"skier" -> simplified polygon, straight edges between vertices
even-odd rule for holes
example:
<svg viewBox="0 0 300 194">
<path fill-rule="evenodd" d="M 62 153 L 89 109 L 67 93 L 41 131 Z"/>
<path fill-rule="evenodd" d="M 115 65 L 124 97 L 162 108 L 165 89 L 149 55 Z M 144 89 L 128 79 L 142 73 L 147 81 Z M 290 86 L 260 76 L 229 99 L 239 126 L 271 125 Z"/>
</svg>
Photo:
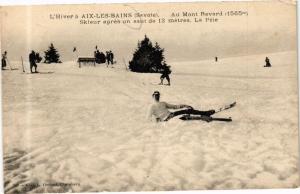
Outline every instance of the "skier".
<svg viewBox="0 0 300 194">
<path fill-rule="evenodd" d="M 99 57 L 100 63 L 105 63 L 106 61 L 106 57 L 104 53 L 102 52 L 100 52 Z"/>
<path fill-rule="evenodd" d="M 106 51 L 106 55 L 107 67 L 109 66 L 110 60 L 110 55 L 109 51 Z"/>
<path fill-rule="evenodd" d="M 109 54 L 110 52 L 110 60 L 112 66 L 114 64 L 113 59 L 114 59 L 114 55 L 112 51 L 110 50 Z"/>
<path fill-rule="evenodd" d="M 267 56 L 265 60 L 266 64 L 264 67 L 271 67 L 270 61 L 268 57 Z"/>
<path fill-rule="evenodd" d="M 218 62 L 218 57 L 215 57 L 215 62 Z"/>
<path fill-rule="evenodd" d="M 101 59 L 100 51 L 97 49 L 95 52 L 95 59 L 96 63 L 99 63 L 97 64 L 101 63 L 100 57 Z"/>
<path fill-rule="evenodd" d="M 7 51 L 5 51 L 2 55 L 1 63 L 2 67 L 2 70 L 6 70 L 5 69 L 7 62 L 6 63 L 7 57 Z"/>
<path fill-rule="evenodd" d="M 165 102 L 160 102 L 160 95 L 159 91 L 155 91 L 152 95 L 154 102 L 155 103 L 151 106 L 150 111 L 148 117 L 150 121 L 154 116 L 157 122 L 163 121 L 167 121 L 172 118 L 179 115 L 184 115 L 188 114 L 205 116 L 209 117 L 216 112 L 215 111 L 215 110 L 204 111 L 194 110 L 193 107 L 192 107 L 188 105 L 175 105 L 169 104 Z M 168 109 L 183 109 L 179 111 L 171 112 Z M 185 109 L 182 108 L 187 108 Z"/>
<path fill-rule="evenodd" d="M 34 51 L 32 49 L 32 51 L 29 55 L 30 69 L 31 73 L 38 73 L 37 68 L 36 59 L 36 55 Z M 35 72 L 32 71 L 33 66 L 35 68 Z"/>
<path fill-rule="evenodd" d="M 163 85 L 163 81 L 165 77 L 166 78 L 168 82 L 167 86 L 168 84 L 170 87 L 170 79 L 169 75 L 171 72 L 168 66 L 164 63 L 163 67 L 162 65 L 162 70 L 161 72 L 162 74 L 160 78 L 161 82 L 159 85 Z"/>
</svg>

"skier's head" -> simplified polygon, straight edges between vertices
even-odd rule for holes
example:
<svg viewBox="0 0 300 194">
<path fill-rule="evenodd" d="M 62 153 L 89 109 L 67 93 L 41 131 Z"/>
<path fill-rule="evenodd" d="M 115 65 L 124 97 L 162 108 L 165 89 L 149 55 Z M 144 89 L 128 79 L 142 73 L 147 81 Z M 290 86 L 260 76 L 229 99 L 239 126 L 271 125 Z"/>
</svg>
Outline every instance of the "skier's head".
<svg viewBox="0 0 300 194">
<path fill-rule="evenodd" d="M 160 99 L 160 92 L 158 91 L 154 91 L 154 94 L 153 92 L 152 96 L 155 101 L 159 101 Z"/>
</svg>

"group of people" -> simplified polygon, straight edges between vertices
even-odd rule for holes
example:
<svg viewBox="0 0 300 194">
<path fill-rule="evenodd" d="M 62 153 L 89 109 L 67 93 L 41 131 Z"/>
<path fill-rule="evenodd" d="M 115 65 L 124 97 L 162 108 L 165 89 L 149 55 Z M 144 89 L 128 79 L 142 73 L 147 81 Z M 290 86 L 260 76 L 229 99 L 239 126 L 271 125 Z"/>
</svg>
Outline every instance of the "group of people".
<svg viewBox="0 0 300 194">
<path fill-rule="evenodd" d="M 100 52 L 97 48 L 95 52 L 94 50 L 94 55 L 96 63 L 100 64 L 101 63 L 107 63 L 107 68 L 110 64 L 113 65 L 114 63 L 114 55 L 112 51 L 110 50 L 111 51 L 106 51 L 106 55 L 102 52 Z"/>
<path fill-rule="evenodd" d="M 30 54 L 29 53 L 29 57 L 30 69 L 31 73 L 38 73 L 37 69 L 37 65 L 36 63 L 41 61 L 41 58 L 39 54 L 32 50 Z M 1 62 L 2 70 L 5 70 L 5 66 L 6 67 L 8 62 L 7 55 L 7 51 L 3 51 L 5 52 L 2 54 Z M 24 68 L 23 66 L 23 70 L 24 72 Z M 33 70 L 34 67 L 34 72 Z"/>
<path fill-rule="evenodd" d="M 101 63 L 105 63 L 106 59 L 106 57 L 104 53 L 99 51 L 98 48 L 95 52 L 94 50 L 94 55 L 96 63 L 100 64 Z"/>
<path fill-rule="evenodd" d="M 272 66 L 270 62 L 270 60 L 267 56 L 265 59 L 265 63 L 267 63 L 263 66 L 266 67 L 271 67 Z M 215 62 L 218 62 L 218 58 L 216 55 L 215 60 Z"/>
<path fill-rule="evenodd" d="M 216 111 L 212 109 L 213 110 L 204 111 L 196 110 L 191 106 L 183 104 L 177 105 L 173 105 L 165 102 L 161 102 L 160 99 L 160 93 L 159 91 L 155 91 L 152 95 L 154 102 L 150 109 L 149 115 L 149 119 L 155 118 L 155 121 L 159 122 L 162 121 L 167 121 L 177 116 L 182 115 L 196 115 L 205 116 L 209 117 L 215 113 Z M 29 55 L 30 69 L 31 73 L 37 73 L 37 66 L 36 62 L 39 61 L 40 57 L 33 49 Z M 162 75 L 160 76 L 161 82 L 160 84 L 163 84 L 163 80 L 165 79 L 168 81 L 168 85 L 170 85 L 170 78 L 169 76 L 171 72 L 167 65 L 165 63 L 160 71 Z M 105 60 L 107 60 L 107 67 L 109 64 L 113 64 L 113 59 L 114 55 L 111 51 L 107 51 L 106 53 Z M 2 68 L 3 70 L 6 66 L 7 62 L 6 63 L 7 57 L 7 51 L 5 51 L 2 55 Z M 98 50 L 96 51 L 95 52 L 95 58 L 99 60 L 99 57 L 102 58 L 104 54 L 99 52 L 99 50 Z M 271 65 L 269 60 L 267 56 L 265 60 L 266 64 L 266 67 L 270 67 Z M 182 109 L 180 110 L 171 112 L 169 109 Z M 34 67 L 34 72 L 33 70 Z"/>
<path fill-rule="evenodd" d="M 148 116 L 149 120 L 153 120 L 151 119 L 154 118 L 156 122 L 167 121 L 177 116 L 182 115 L 198 115 L 202 116 L 211 117 L 216 111 L 212 109 L 213 110 L 204 111 L 196 110 L 192 107 L 191 106 L 182 104 L 178 105 L 173 105 L 165 102 L 161 102 L 160 99 L 160 93 L 159 91 L 155 91 L 152 95 L 154 102 L 151 107 Z M 161 79 L 161 83 L 159 84 L 163 84 L 163 80 L 166 78 L 168 82 L 168 85 L 170 85 L 170 79 L 169 74 L 171 73 L 167 67 L 168 66 L 164 65 L 161 71 L 161 75 L 162 74 L 160 78 Z M 270 59 L 267 56 L 265 59 L 265 63 L 266 63 L 264 67 L 271 67 Z M 169 109 L 182 109 L 180 110 L 171 112 Z M 215 61 L 217 62 L 219 58 L 215 57 Z"/>
</svg>

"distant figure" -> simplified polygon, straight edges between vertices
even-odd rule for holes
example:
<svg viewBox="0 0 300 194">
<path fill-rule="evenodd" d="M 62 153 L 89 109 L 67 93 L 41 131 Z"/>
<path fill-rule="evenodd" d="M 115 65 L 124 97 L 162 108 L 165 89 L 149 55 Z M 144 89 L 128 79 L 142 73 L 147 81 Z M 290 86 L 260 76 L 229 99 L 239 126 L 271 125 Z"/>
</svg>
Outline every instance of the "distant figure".
<svg viewBox="0 0 300 194">
<path fill-rule="evenodd" d="M 218 62 L 218 57 L 215 57 L 215 62 Z"/>
<path fill-rule="evenodd" d="M 100 53 L 98 49 L 94 52 L 95 58 L 96 63 L 100 63 Z"/>
<path fill-rule="evenodd" d="M 106 61 L 106 57 L 104 53 L 102 52 L 100 52 L 99 55 L 99 59 L 100 63 L 105 63 Z"/>
<path fill-rule="evenodd" d="M 7 64 L 6 59 L 7 61 L 7 51 L 5 51 L 2 55 L 1 63 L 2 67 L 2 71 L 3 69 L 4 71 Z"/>
<path fill-rule="evenodd" d="M 37 73 L 39 73 L 37 71 L 36 56 L 35 52 L 32 50 L 32 51 L 29 55 L 30 69 L 31 73 Z M 32 69 L 34 66 L 35 70 L 34 72 L 32 70 Z"/>
<path fill-rule="evenodd" d="M 271 65 L 270 61 L 268 57 L 267 56 L 265 60 L 266 64 L 264 67 L 271 67 Z"/>
<path fill-rule="evenodd" d="M 113 62 L 114 58 L 114 55 L 112 51 L 110 49 L 110 60 L 112 65 L 114 64 L 114 60 Z"/>
<path fill-rule="evenodd" d="M 106 51 L 106 55 L 107 65 L 108 68 L 109 64 L 113 65 L 113 61 L 114 55 L 111 50 L 110 51 Z"/>
<path fill-rule="evenodd" d="M 163 81 L 165 77 L 168 82 L 167 86 L 168 84 L 170 87 L 170 79 L 169 74 L 171 74 L 171 72 L 169 68 L 165 63 L 162 67 L 162 71 L 161 72 L 162 74 L 160 78 L 161 82 L 159 85 L 163 85 Z"/>
<path fill-rule="evenodd" d="M 106 51 L 106 56 L 107 66 L 107 68 L 110 62 L 110 55 L 109 51 Z"/>
<path fill-rule="evenodd" d="M 186 114 L 191 115 L 189 114 L 196 115 L 200 115 L 209 117 L 215 113 L 215 110 L 201 111 L 193 109 L 191 106 L 182 104 L 180 105 L 173 105 L 165 102 L 161 102 L 160 99 L 160 95 L 159 91 L 155 91 L 152 95 L 154 102 L 150 109 L 150 111 L 148 115 L 148 119 L 150 120 L 154 117 L 156 121 L 156 122 L 167 121 L 174 117 L 178 116 L 179 115 L 184 115 Z M 182 109 L 182 110 L 171 112 L 167 109 Z"/>
</svg>

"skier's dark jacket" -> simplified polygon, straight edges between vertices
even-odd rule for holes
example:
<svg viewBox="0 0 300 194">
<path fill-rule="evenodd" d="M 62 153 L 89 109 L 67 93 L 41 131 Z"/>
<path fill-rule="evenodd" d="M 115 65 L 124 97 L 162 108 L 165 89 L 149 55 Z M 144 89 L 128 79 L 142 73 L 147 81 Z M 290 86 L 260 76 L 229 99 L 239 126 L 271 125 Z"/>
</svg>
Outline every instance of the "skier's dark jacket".
<svg viewBox="0 0 300 194">
<path fill-rule="evenodd" d="M 36 57 L 35 58 L 35 53 L 30 53 L 29 55 L 29 59 L 30 63 L 35 63 Z"/>
</svg>

